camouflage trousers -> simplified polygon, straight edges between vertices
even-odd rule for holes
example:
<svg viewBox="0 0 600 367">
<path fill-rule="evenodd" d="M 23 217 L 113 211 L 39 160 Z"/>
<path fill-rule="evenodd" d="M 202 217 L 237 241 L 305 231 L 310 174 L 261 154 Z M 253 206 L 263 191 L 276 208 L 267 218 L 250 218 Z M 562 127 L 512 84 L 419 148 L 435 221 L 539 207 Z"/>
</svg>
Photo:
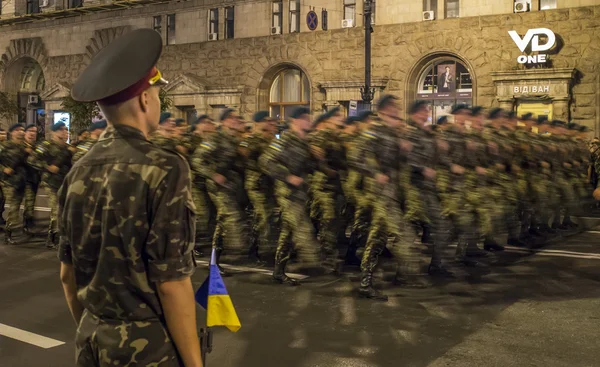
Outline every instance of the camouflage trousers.
<svg viewBox="0 0 600 367">
<path fill-rule="evenodd" d="M 192 185 L 192 195 L 196 209 L 196 237 L 201 245 L 205 245 L 210 244 L 215 230 L 215 208 L 206 189 L 199 188 L 197 185 Z"/>
<path fill-rule="evenodd" d="M 140 366 L 173 367 L 185 366 L 181 360 L 174 343 L 165 327 L 159 322 L 129 322 L 114 320 L 107 321 L 100 319 L 85 310 L 76 332 L 76 367 Z"/>
<path fill-rule="evenodd" d="M 6 202 L 9 206 L 7 214 L 6 223 L 5 227 L 7 231 L 14 231 L 19 225 L 20 220 L 19 215 L 20 207 L 23 201 L 24 192 L 10 185 L 6 184 L 2 184 L 4 194 Z"/>
<path fill-rule="evenodd" d="M 275 257 L 276 264 L 285 264 L 289 259 L 292 252 L 293 244 L 297 247 L 298 257 L 306 266 L 317 266 L 320 262 L 320 254 L 318 241 L 314 236 L 311 221 L 306 211 L 305 200 L 294 200 L 284 196 L 278 196 L 278 202 L 281 212 L 282 225 Z"/>
<path fill-rule="evenodd" d="M 53 189 L 46 185 L 45 184 L 45 189 L 47 193 L 50 210 L 50 223 L 48 229 L 49 233 L 56 233 L 58 230 L 58 203 L 57 192 Z"/>
<path fill-rule="evenodd" d="M 337 242 L 339 235 L 341 224 L 341 204 L 342 200 L 336 191 L 324 190 L 320 189 L 318 190 L 313 190 L 313 199 L 311 205 L 311 213 L 317 213 L 317 217 L 319 225 L 319 237 L 323 252 L 328 259 L 337 258 L 338 253 L 337 248 Z M 315 218 L 312 214 L 311 217 Z"/>
<path fill-rule="evenodd" d="M 352 231 L 361 235 L 367 235 L 370 229 L 373 206 L 375 200 L 374 196 L 364 191 L 361 191 L 356 194 L 356 207 L 355 207 L 353 223 L 352 227 Z"/>
<path fill-rule="evenodd" d="M 5 201 L 6 203 L 4 191 L 5 189 L 3 188 L 4 184 L 0 183 L 0 221 L 3 221 L 3 215 L 5 208 Z"/>
<path fill-rule="evenodd" d="M 261 252 L 272 250 L 271 246 L 272 232 L 272 221 L 274 210 L 274 203 L 271 198 L 264 194 L 265 193 L 259 190 L 247 190 L 248 196 L 253 208 L 253 216 L 252 221 L 253 233 L 257 235 L 258 239 L 258 248 Z"/>
<path fill-rule="evenodd" d="M 27 182 L 25 187 L 24 200 L 24 211 L 23 218 L 33 218 L 34 214 L 34 210 L 35 204 L 38 188 L 38 183 L 34 182 Z"/>
<path fill-rule="evenodd" d="M 246 227 L 245 212 L 241 209 L 236 192 L 223 188 L 217 187 L 216 183 L 210 182 L 208 185 L 208 190 L 210 197 L 216 208 L 216 226 L 213 238 L 213 247 L 219 250 L 223 250 L 219 238 L 221 235 L 223 240 L 222 246 L 232 253 L 238 255 L 243 255 L 248 253 L 249 238 Z"/>
<path fill-rule="evenodd" d="M 564 175 L 560 173 L 554 175 L 554 183 L 553 181 L 558 198 L 555 203 L 553 213 L 553 223 L 560 223 L 561 208 L 565 210 L 565 215 L 569 215 L 571 213 L 576 209 L 577 205 L 576 195 L 574 187 Z"/>
</svg>

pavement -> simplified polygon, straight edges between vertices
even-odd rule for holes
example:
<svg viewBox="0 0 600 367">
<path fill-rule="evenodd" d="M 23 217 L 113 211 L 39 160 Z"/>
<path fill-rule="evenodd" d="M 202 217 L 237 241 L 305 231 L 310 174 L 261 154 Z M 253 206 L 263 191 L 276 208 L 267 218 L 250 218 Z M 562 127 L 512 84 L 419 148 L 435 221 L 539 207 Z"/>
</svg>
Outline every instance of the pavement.
<svg viewBox="0 0 600 367">
<path fill-rule="evenodd" d="M 380 271 L 378 285 L 391 298 L 386 304 L 356 298 L 357 270 L 347 269 L 341 277 L 315 276 L 306 278 L 302 286 L 292 288 L 271 283 L 266 269 L 244 268 L 224 280 L 242 323 L 242 329 L 234 334 L 223 328 L 215 328 L 213 352 L 208 355 L 207 366 L 316 367 L 479 366 L 599 366 L 598 329 L 600 321 L 600 226 L 566 238 L 561 238 L 538 251 L 525 251 L 513 248 L 486 260 L 490 265 L 489 269 L 467 272 L 456 269 L 457 279 L 447 282 L 435 282 L 425 289 L 407 289 L 392 286 Z M 43 239 L 23 239 L 19 246 L 0 246 L 0 367 L 64 367 L 73 365 L 75 325 L 66 307 L 59 279 L 59 263 L 54 252 L 43 249 Z M 194 286 L 198 288 L 207 275 L 206 263 L 202 261 L 193 278 Z M 38 225 L 42 230 L 47 212 L 38 210 Z M 198 327 L 203 326 L 205 311 L 198 306 Z"/>
</svg>

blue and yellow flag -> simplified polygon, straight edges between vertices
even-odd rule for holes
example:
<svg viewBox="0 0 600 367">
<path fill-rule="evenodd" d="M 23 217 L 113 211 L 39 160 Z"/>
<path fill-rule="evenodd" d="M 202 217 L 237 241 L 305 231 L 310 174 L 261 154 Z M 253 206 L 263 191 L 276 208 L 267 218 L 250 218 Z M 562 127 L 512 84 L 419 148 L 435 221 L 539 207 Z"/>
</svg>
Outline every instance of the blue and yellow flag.
<svg viewBox="0 0 600 367">
<path fill-rule="evenodd" d="M 231 332 L 236 332 L 242 327 L 234 307 L 226 289 L 225 285 L 216 264 L 215 249 L 213 249 L 209 269 L 209 275 L 205 281 L 195 294 L 195 299 L 201 306 L 207 310 L 207 327 L 218 326 L 226 326 Z"/>
</svg>

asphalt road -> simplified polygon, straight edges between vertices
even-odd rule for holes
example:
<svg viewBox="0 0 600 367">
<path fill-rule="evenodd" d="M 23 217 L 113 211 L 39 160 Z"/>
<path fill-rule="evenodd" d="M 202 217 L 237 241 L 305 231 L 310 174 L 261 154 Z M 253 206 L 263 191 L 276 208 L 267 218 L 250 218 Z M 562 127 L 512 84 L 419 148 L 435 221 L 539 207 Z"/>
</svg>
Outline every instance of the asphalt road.
<svg viewBox="0 0 600 367">
<path fill-rule="evenodd" d="M 458 278 L 450 282 L 436 283 L 425 289 L 405 289 L 393 286 L 381 278 L 378 282 L 391 299 L 386 303 L 357 299 L 358 273 L 349 268 L 342 277 L 309 277 L 301 287 L 292 288 L 272 284 L 269 277 L 258 270 L 249 269 L 224 279 L 242 323 L 242 329 L 235 334 L 221 328 L 215 330 L 214 349 L 208 358 L 207 366 L 315 367 L 482 366 L 598 366 L 600 359 L 598 344 L 598 327 L 600 320 L 600 227 L 567 238 L 562 238 L 534 253 L 514 250 L 488 259 L 489 269 L 469 273 L 456 270 Z M 73 365 L 75 327 L 64 301 L 58 275 L 59 264 L 55 253 L 43 249 L 43 239 L 24 239 L 19 246 L 0 246 L 0 367 L 64 367 Z M 199 287 L 208 272 L 202 265 L 193 277 L 195 286 Z M 198 307 L 199 327 L 204 323 L 205 312 Z M 47 212 L 40 211 L 40 230 Z"/>
</svg>

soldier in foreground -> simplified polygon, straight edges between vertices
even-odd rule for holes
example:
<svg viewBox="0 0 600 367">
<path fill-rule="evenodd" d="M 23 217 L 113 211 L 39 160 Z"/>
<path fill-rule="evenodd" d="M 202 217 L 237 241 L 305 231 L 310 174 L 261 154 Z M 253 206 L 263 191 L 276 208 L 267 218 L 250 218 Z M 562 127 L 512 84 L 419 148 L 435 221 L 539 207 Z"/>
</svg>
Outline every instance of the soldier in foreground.
<svg viewBox="0 0 600 367">
<path fill-rule="evenodd" d="M 194 292 L 190 278 L 195 268 L 193 256 L 194 216 L 189 167 L 183 158 L 151 143 L 148 138 L 158 127 L 160 112 L 159 87 L 166 83 L 156 65 L 162 51 L 162 39 L 158 33 L 150 29 L 139 29 L 129 33 L 111 43 L 99 52 L 73 86 L 72 97 L 79 102 L 97 102 L 109 125 L 101 139 L 69 172 L 59 193 L 61 279 L 69 308 L 78 326 L 76 341 L 76 365 L 83 367 L 103 365 L 126 366 L 202 366 L 196 323 Z"/>
</svg>

